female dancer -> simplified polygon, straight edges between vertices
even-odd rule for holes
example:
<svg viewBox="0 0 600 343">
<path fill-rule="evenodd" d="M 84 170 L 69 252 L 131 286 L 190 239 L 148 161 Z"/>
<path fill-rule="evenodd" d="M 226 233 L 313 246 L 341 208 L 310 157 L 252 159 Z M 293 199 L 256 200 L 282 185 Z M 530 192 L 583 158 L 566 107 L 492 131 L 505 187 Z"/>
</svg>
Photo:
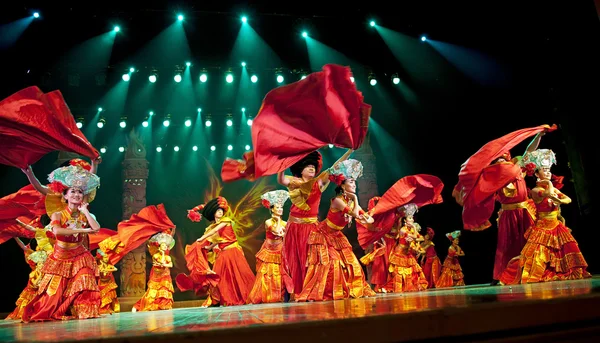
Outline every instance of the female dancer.
<svg viewBox="0 0 600 343">
<path fill-rule="evenodd" d="M 560 215 L 560 206 L 571 203 L 571 199 L 559 190 L 562 186 L 560 177 L 555 178 L 558 184 L 554 185 L 552 179 L 551 166 L 557 162 L 552 150 L 539 149 L 525 155 L 521 162 L 528 174 L 536 173 L 537 179 L 536 187 L 531 190 L 530 194 L 535 203 L 537 211 L 537 219 L 534 225 L 527 230 L 525 237 L 527 241 L 520 256 L 512 259 L 503 273 L 500 280 L 502 284 L 530 283 L 561 280 L 569 280 L 587 278 L 592 276 L 586 270 L 588 266 L 570 229 L 565 225 L 564 220 Z"/>
<path fill-rule="evenodd" d="M 322 193 L 329 184 L 329 174 L 327 170 L 316 177 L 322 167 L 322 156 L 318 151 L 314 151 L 289 168 L 294 176 L 286 176 L 283 171 L 277 174 L 278 183 L 288 188 L 292 204 L 286 228 L 286 235 L 284 239 L 282 253 L 284 265 L 293 281 L 293 289 L 290 293 L 291 298 L 301 292 L 306 275 L 308 247 L 307 243 L 310 232 L 318 226 L 318 212 Z M 354 150 L 349 149 L 334 165 L 346 160 Z"/>
<path fill-rule="evenodd" d="M 197 222 L 204 216 L 211 224 L 205 230 L 205 234 L 196 241 L 206 244 L 205 249 L 210 250 L 214 253 L 213 271 L 220 277 L 217 287 L 210 286 L 209 295 L 203 307 L 219 304 L 227 306 L 245 304 L 254 281 L 254 276 L 244 256 L 243 250 L 238 243 L 233 227 L 233 221 L 224 214 L 230 209 L 227 200 L 223 197 L 216 197 L 205 204 L 199 205 L 188 211 L 188 219 Z"/>
<path fill-rule="evenodd" d="M 146 292 L 139 301 L 134 304 L 131 312 L 143 311 L 172 310 L 174 289 L 170 273 L 170 269 L 174 266 L 169 253 L 175 244 L 173 237 L 174 231 L 171 234 L 162 232 L 155 235 L 148 241 L 148 246 L 152 259 L 153 263 L 148 282 Z"/>
<path fill-rule="evenodd" d="M 51 223 L 56 240 L 53 253 L 49 256 L 42 269 L 43 277 L 40 283 L 36 297 L 26 306 L 22 318 L 24 322 L 34 321 L 55 320 L 75 318 L 80 319 L 99 317 L 101 298 L 96 279 L 98 271 L 94 258 L 83 244 L 83 239 L 90 233 L 99 232 L 100 226 L 88 209 L 88 201 L 92 201 L 90 194 L 96 190 L 100 183 L 99 177 L 78 165 L 57 168 L 49 176 L 50 183 L 49 188 L 56 193 L 62 193 L 63 205 L 63 210 L 48 211 L 51 219 Z"/>
<path fill-rule="evenodd" d="M 446 234 L 446 236 L 452 243 L 448 250 L 448 254 L 443 265 L 441 274 L 435 286 L 437 288 L 460 286 L 465 286 L 464 277 L 458 258 L 465 255 L 462 249 L 458 245 L 461 232 L 458 230 Z"/>
<path fill-rule="evenodd" d="M 281 254 L 283 239 L 285 235 L 286 222 L 281 217 L 283 210 L 283 206 L 289 197 L 289 193 L 283 189 L 264 193 L 261 198 L 263 205 L 271 211 L 271 218 L 265 221 L 266 239 L 256 256 L 256 278 L 252 289 L 247 299 L 247 303 L 252 304 L 282 302 L 286 289 L 291 290 L 292 286 L 291 279 L 283 267 Z"/>
<path fill-rule="evenodd" d="M 111 314 L 115 312 L 120 312 L 120 305 L 117 296 L 116 288 L 118 287 L 113 276 L 113 272 L 117 271 L 117 268 L 109 262 L 109 258 L 103 250 L 97 249 L 96 257 L 100 276 L 99 275 L 98 284 L 101 294 L 101 303 L 100 314 Z"/>
<path fill-rule="evenodd" d="M 356 298 L 375 295 L 375 293 L 367 283 L 361 265 L 352 250 L 352 246 L 341 231 L 350 223 L 352 218 L 372 224 L 373 219 L 360 208 L 356 194 L 356 179 L 362 175 L 363 166 L 359 161 L 351 159 L 336 164 L 329 171 L 329 178 L 337 184 L 336 197 L 332 200 L 326 219 L 312 230 L 308 239 L 309 250 L 307 262 L 308 268 L 302 292 L 297 296 L 296 301 L 315 301 L 334 300 L 352 297 Z"/>
<path fill-rule="evenodd" d="M 440 260 L 437 255 L 434 244 L 432 240 L 435 234 L 434 230 L 431 228 L 427 228 L 427 232 L 421 245 L 426 254 L 421 255 L 421 262 L 420 264 L 423 270 L 423 272 L 428 282 L 428 288 L 435 288 L 435 285 L 440 275 L 441 271 L 441 264 Z"/>
</svg>

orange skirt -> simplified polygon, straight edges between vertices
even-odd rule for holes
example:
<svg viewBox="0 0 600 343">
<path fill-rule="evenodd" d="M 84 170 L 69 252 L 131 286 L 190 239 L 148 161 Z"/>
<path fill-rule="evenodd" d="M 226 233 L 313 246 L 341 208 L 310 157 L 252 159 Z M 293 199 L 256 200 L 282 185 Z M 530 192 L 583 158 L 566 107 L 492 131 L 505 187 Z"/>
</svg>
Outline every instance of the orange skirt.
<svg viewBox="0 0 600 343">
<path fill-rule="evenodd" d="M 120 305 L 118 299 L 116 290 L 117 285 L 111 272 L 110 274 L 104 277 L 100 277 L 98 283 L 101 295 L 101 303 L 100 314 L 111 314 L 115 312 L 120 312 Z"/>
<path fill-rule="evenodd" d="M 29 280 L 27 285 L 24 290 L 20 294 L 18 299 L 16 302 L 16 306 L 15 310 L 6 317 L 6 320 L 16 320 L 21 319 L 25 308 L 34 297 L 36 296 L 37 290 L 32 284 L 30 280 Z"/>
<path fill-rule="evenodd" d="M 443 265 L 441 274 L 435 285 L 436 288 L 441 288 L 459 286 L 464 286 L 464 276 L 460 265 L 457 256 L 447 256 L 445 260 Z"/>
<path fill-rule="evenodd" d="M 400 246 L 394 250 L 390 256 L 390 264 L 388 270 L 389 273 L 388 282 L 384 287 L 387 292 L 408 292 L 419 291 L 427 289 L 428 283 L 421 267 L 417 262 L 416 258 L 411 254 L 407 252 L 407 248 L 404 249 Z"/>
<path fill-rule="evenodd" d="M 260 250 L 256 255 L 256 277 L 252 288 L 248 296 L 246 303 L 250 304 L 269 303 L 282 302 L 286 289 L 293 289 L 292 280 L 282 266 L 282 258 L 281 253 L 283 240 L 274 240 L 266 239 Z"/>
<path fill-rule="evenodd" d="M 168 310 L 172 310 L 174 289 L 170 272 L 170 268 L 152 266 L 146 292 L 139 301 L 134 304 L 134 308 L 138 311 L 145 311 Z"/>
<path fill-rule="evenodd" d="M 218 275 L 220 279 L 216 287 L 211 286 L 209 289 L 209 297 L 203 306 L 220 304 L 225 306 L 242 305 L 246 304 L 247 299 L 254 282 L 255 277 L 249 266 L 247 261 L 244 256 L 242 248 L 235 243 L 226 247 L 218 253 L 213 266 L 214 272 Z"/>
</svg>

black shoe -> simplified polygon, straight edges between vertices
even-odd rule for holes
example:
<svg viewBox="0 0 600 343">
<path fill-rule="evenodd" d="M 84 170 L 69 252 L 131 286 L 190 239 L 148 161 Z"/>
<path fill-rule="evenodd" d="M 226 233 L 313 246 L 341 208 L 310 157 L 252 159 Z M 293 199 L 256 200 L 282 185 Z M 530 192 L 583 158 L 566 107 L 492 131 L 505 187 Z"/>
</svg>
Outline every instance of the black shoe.
<svg viewBox="0 0 600 343">
<path fill-rule="evenodd" d="M 490 285 L 492 286 L 496 286 L 499 285 L 499 280 L 493 280 Z"/>
</svg>

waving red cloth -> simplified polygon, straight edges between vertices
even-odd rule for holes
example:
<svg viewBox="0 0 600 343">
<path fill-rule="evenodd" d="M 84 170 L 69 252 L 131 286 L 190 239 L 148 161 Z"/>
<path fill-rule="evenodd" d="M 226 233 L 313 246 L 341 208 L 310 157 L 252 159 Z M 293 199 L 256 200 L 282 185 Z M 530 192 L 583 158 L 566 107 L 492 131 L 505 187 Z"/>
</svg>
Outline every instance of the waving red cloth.
<svg viewBox="0 0 600 343">
<path fill-rule="evenodd" d="M 34 233 L 19 225 L 14 219 L 18 219 L 25 223 L 29 223 L 45 213 L 44 201 L 45 197 L 35 189 L 32 185 L 27 185 L 16 192 L 0 198 L 0 244 L 14 237 L 33 238 Z"/>
<path fill-rule="evenodd" d="M 176 283 L 178 288 L 182 292 L 193 290 L 197 296 L 204 295 L 208 290 L 209 286 L 216 287 L 221 278 L 218 275 L 213 273 L 208 273 L 211 271 L 207 257 L 207 250 L 203 248 L 208 242 L 196 242 L 191 245 L 186 245 L 185 254 L 186 265 L 191 274 L 180 273 L 176 277 Z"/>
<path fill-rule="evenodd" d="M 45 94 L 37 87 L 33 86 L 24 89 L 8 97 L 0 102 L 0 157 L 0 163 L 21 168 L 25 168 L 29 165 L 33 164 L 46 154 L 56 150 L 76 153 L 80 155 L 88 157 L 93 160 L 99 157 L 99 153 L 89 142 L 77 127 L 74 119 L 60 91 L 55 91 Z"/>
<path fill-rule="evenodd" d="M 101 228 L 99 232 L 93 234 L 89 234 L 89 248 L 87 248 L 91 251 L 99 248 L 99 243 L 104 240 L 108 238 L 117 234 L 117 231 L 109 229 L 103 228 Z"/>
<path fill-rule="evenodd" d="M 521 168 L 512 162 L 489 165 L 494 161 L 524 140 L 541 132 L 550 132 L 556 130 L 556 126 L 543 125 L 515 131 L 486 144 L 463 164 L 459 173 L 459 180 L 452 193 L 457 203 L 463 206 L 462 216 L 464 229 L 468 230 L 481 229 L 490 226 L 489 221 L 494 209 L 494 194 L 521 173 Z"/>
<path fill-rule="evenodd" d="M 132 215 L 129 220 L 122 221 L 118 225 L 117 234 L 109 237 L 98 243 L 99 247 L 109 256 L 109 263 L 114 265 L 129 252 L 144 244 L 147 240 L 155 234 L 162 232 L 167 232 L 176 227 L 167 215 L 163 203 L 156 206 L 152 205 L 144 208 L 137 213 Z"/>
<path fill-rule="evenodd" d="M 330 144 L 347 148 L 358 149 L 364 141 L 368 128 L 371 106 L 363 102 L 363 97 L 350 78 L 352 74 L 350 68 L 330 64 L 323 66 L 323 71 L 310 74 L 306 79 L 274 89 L 266 95 L 261 108 L 252 125 L 252 139 L 254 150 L 244 155 L 244 161 L 229 159 L 224 162 L 221 174 L 223 182 L 229 182 L 241 179 L 251 180 L 283 171 L 313 151 Z"/>
<path fill-rule="evenodd" d="M 418 208 L 430 204 L 438 204 L 444 202 L 441 195 L 444 185 L 438 177 L 426 174 L 418 174 L 404 177 L 397 181 L 391 188 L 386 191 L 376 204 L 369 212 L 373 217 L 374 223 L 369 225 L 371 230 L 357 221 L 358 242 L 364 250 L 371 244 L 381 238 L 391 230 L 398 218 L 397 208 L 410 203 L 414 203 Z"/>
</svg>

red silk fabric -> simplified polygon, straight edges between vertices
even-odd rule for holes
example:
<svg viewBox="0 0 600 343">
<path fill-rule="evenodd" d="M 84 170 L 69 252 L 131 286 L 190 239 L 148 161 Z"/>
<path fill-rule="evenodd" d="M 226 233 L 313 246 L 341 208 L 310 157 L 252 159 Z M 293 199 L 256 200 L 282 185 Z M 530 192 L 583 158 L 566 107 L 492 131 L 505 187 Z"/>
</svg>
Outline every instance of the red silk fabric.
<svg viewBox="0 0 600 343">
<path fill-rule="evenodd" d="M 363 97 L 350 78 L 352 74 L 350 68 L 330 64 L 324 66 L 322 71 L 313 73 L 303 80 L 274 89 L 266 95 L 261 108 L 252 125 L 252 140 L 254 150 L 244 154 L 244 160 L 227 159 L 223 164 L 221 176 L 225 183 L 241 179 L 253 180 L 263 176 L 272 175 L 285 170 L 313 151 L 330 144 L 345 148 L 358 149 L 364 141 L 368 128 L 371 106 L 363 102 Z"/>
<path fill-rule="evenodd" d="M 93 159 L 99 157 L 98 151 L 94 148 L 77 127 L 74 119 L 60 91 L 55 91 L 48 93 L 44 93 L 37 87 L 33 86 L 24 89 L 8 97 L 0 102 L 0 159 L 0 163 L 20 168 L 24 168 L 35 163 L 44 155 L 53 151 L 61 151 L 72 152 Z"/>
</svg>

